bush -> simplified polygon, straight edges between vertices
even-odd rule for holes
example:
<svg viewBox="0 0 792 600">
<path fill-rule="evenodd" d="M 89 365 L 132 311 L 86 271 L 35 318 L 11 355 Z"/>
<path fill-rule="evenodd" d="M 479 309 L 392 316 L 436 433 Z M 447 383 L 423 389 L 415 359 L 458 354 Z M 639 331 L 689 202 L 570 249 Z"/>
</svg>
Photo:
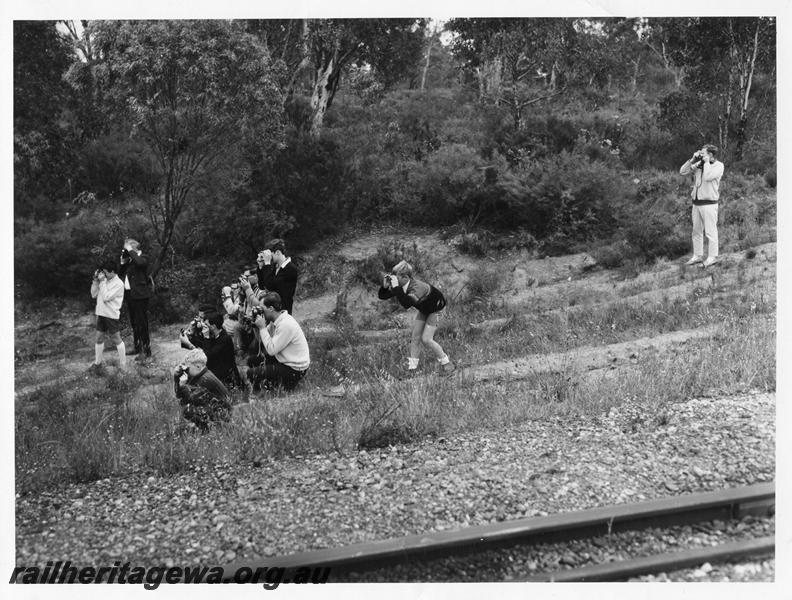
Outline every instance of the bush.
<svg viewBox="0 0 792 600">
<path fill-rule="evenodd" d="M 607 269 L 612 269 L 621 267 L 627 260 L 634 257 L 636 253 L 634 248 L 625 240 L 621 240 L 613 243 L 597 247 L 590 252 L 596 261 L 598 266 Z"/>
<path fill-rule="evenodd" d="M 406 222 L 418 225 L 442 225 L 452 223 L 465 215 L 464 208 L 474 194 L 480 190 L 484 183 L 484 170 L 485 162 L 474 149 L 462 144 L 450 144 L 428 156 L 425 161 L 402 161 L 389 175 L 389 186 L 392 191 L 394 215 Z"/>
<path fill-rule="evenodd" d="M 768 187 L 775 189 L 777 184 L 776 168 L 774 167 L 765 172 L 764 176 L 764 180 Z"/>
<path fill-rule="evenodd" d="M 405 260 L 411 265 L 415 273 L 426 273 L 428 265 L 414 240 L 410 245 L 396 240 L 388 242 L 384 242 L 377 247 L 376 254 L 358 262 L 355 270 L 354 277 L 365 285 L 373 284 L 378 286 L 382 284 L 383 273 L 389 273 L 398 262 Z"/>
<path fill-rule="evenodd" d="M 689 231 L 684 231 L 677 223 L 674 214 L 659 213 L 645 214 L 641 219 L 636 218 L 625 228 L 625 239 L 636 252 L 645 258 L 651 260 L 662 257 L 671 259 L 680 257 L 689 251 L 690 245 Z"/>
<path fill-rule="evenodd" d="M 74 217 L 52 223 L 20 224 L 14 240 L 14 256 L 15 280 L 27 285 L 29 290 L 38 297 L 89 294 L 91 275 L 101 262 L 108 260 L 116 262 L 125 235 L 132 232 L 142 232 L 149 228 L 143 216 L 133 211 L 124 213 L 98 208 L 94 210 L 85 211 Z M 136 234 L 145 248 L 147 244 L 145 238 Z"/>
<path fill-rule="evenodd" d="M 521 214 L 513 214 L 512 219 L 526 226 L 537 239 L 554 239 L 554 245 L 565 239 L 564 246 L 573 241 L 589 241 L 608 234 L 614 227 L 614 207 L 624 202 L 629 189 L 624 179 L 605 164 L 594 162 L 576 155 L 563 153 L 556 158 L 534 162 L 520 175 L 523 192 Z"/>
<path fill-rule="evenodd" d="M 469 274 L 466 284 L 466 291 L 468 298 L 472 301 L 487 303 L 500 287 L 503 275 L 501 270 L 491 268 L 489 265 L 482 265 L 472 270 Z"/>
</svg>

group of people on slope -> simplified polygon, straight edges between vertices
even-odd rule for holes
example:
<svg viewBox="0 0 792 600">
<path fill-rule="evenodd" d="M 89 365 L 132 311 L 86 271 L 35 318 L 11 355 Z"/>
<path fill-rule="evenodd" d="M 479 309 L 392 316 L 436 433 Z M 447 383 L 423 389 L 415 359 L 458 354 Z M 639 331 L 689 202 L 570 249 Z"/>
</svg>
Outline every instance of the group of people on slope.
<svg viewBox="0 0 792 600">
<path fill-rule="evenodd" d="M 203 430 L 212 421 L 226 420 L 230 415 L 232 392 L 240 392 L 244 402 L 252 391 L 280 388 L 293 390 L 306 374 L 310 365 L 310 352 L 304 332 L 292 314 L 298 271 L 286 252 L 285 241 L 275 238 L 258 254 L 255 267 L 246 268 L 238 281 L 222 288 L 219 302 L 206 302 L 199 306 L 198 314 L 180 334 L 181 346 L 191 351 L 184 359 L 192 364 L 180 363 L 173 371 L 175 389 L 184 409 L 184 416 Z M 207 393 L 214 398 L 213 405 L 223 407 L 218 411 L 205 410 L 196 412 L 192 407 L 207 400 Z M 241 374 L 237 359 L 243 360 L 246 366 L 245 377 Z"/>
<path fill-rule="evenodd" d="M 279 285 L 292 308 L 297 274 L 296 269 L 284 276 L 276 265 L 287 265 L 283 240 L 274 240 L 258 256 L 258 268 L 246 270 L 240 278 L 238 286 L 225 286 L 221 296 L 223 315 L 211 302 L 201 306 L 196 317 L 181 334 L 181 344 L 190 351 L 173 371 L 175 392 L 182 405 L 184 417 L 205 431 L 212 423 L 230 419 L 232 391 L 239 390 L 244 399 L 255 390 L 280 388 L 293 390 L 304 377 L 310 364 L 310 353 L 306 338 L 299 324 L 285 307 L 279 292 L 261 287 L 260 282 L 267 282 L 274 287 Z M 378 293 L 380 299 L 396 298 L 404 308 L 416 308 L 407 367 L 408 372 L 418 369 L 421 343 L 432 351 L 444 373 L 454 372 L 454 365 L 434 338 L 440 312 L 447 303 L 438 288 L 414 278 L 412 268 L 406 261 L 400 261 L 384 279 Z M 247 367 L 246 377 L 242 377 L 235 358 L 245 359 Z M 270 259 L 276 266 L 275 270 L 270 267 Z"/>
<path fill-rule="evenodd" d="M 189 351 L 173 370 L 174 391 L 182 406 L 184 417 L 205 432 L 213 422 L 229 421 L 232 408 L 231 391 L 239 390 L 246 399 L 251 391 L 281 387 L 286 390 L 293 390 L 305 376 L 310 365 L 310 352 L 304 332 L 292 314 L 298 271 L 288 256 L 283 239 L 273 239 L 257 256 L 257 266 L 246 269 L 238 281 L 222 288 L 220 302 L 202 303 L 196 316 L 180 335 L 181 345 Z M 138 353 L 150 358 L 151 352 L 148 331 L 147 304 L 151 295 L 146 261 L 135 239 L 126 239 L 118 268 L 109 263 L 95 272 L 90 294 L 96 299 L 97 330 L 95 370 L 102 368 L 102 353 L 106 336 L 116 346 L 121 368 L 125 367 L 125 354 Z M 422 345 L 432 351 L 443 373 L 452 373 L 456 367 L 434 338 L 446 299 L 437 288 L 414 277 L 412 265 L 401 260 L 384 277 L 377 296 L 383 300 L 394 298 L 405 308 L 415 308 L 407 367 L 408 372 L 418 370 Z M 693 255 L 685 264 L 690 265 L 701 263 L 706 268 L 718 262 L 717 219 L 720 181 L 724 170 L 723 163 L 717 160 L 718 148 L 706 144 L 681 166 L 680 174 L 692 176 Z M 135 347 L 127 353 L 119 332 L 120 309 L 125 298 L 128 303 Z M 244 360 L 247 367 L 245 379 L 240 373 L 237 358 Z M 708 239 L 708 252 L 705 259 L 703 239 Z"/>
</svg>

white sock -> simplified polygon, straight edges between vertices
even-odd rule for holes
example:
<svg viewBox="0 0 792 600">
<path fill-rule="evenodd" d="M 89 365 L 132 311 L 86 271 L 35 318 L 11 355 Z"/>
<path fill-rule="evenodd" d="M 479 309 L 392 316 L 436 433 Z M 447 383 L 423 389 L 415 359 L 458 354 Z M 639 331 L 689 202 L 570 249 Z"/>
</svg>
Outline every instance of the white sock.
<svg viewBox="0 0 792 600">
<path fill-rule="evenodd" d="M 444 354 L 442 358 L 439 358 L 437 359 L 440 365 L 444 365 L 449 363 L 450 361 L 449 357 L 448 356 Z"/>
<path fill-rule="evenodd" d="M 118 345 L 116 347 L 119 358 L 119 366 L 123 369 L 126 365 L 125 343 L 123 341 Z"/>
<path fill-rule="evenodd" d="M 414 370 L 418 368 L 419 362 L 419 358 L 412 357 L 408 357 L 408 370 Z"/>
<path fill-rule="evenodd" d="M 101 344 L 95 344 L 95 364 L 102 364 L 102 359 L 104 348 L 104 343 L 99 343 Z"/>
</svg>

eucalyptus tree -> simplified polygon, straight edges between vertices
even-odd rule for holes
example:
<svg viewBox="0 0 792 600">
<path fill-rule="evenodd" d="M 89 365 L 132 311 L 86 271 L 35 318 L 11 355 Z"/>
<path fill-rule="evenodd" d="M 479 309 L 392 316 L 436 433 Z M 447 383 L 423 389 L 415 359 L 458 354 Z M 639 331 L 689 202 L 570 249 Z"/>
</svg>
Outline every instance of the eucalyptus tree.
<svg viewBox="0 0 792 600">
<path fill-rule="evenodd" d="M 453 34 L 452 48 L 454 53 L 462 62 L 463 68 L 474 76 L 481 101 L 508 108 L 518 129 L 523 126 L 525 109 L 529 106 L 560 94 L 565 90 L 571 70 L 571 62 L 574 56 L 577 34 L 572 19 L 548 18 L 466 18 L 449 20 L 445 28 Z"/>
<path fill-rule="evenodd" d="M 132 136 L 143 141 L 155 159 L 158 169 L 158 190 L 148 198 L 148 214 L 160 249 L 152 269 L 156 274 L 169 250 L 180 216 L 192 202 L 217 202 L 218 181 L 225 187 L 245 179 L 248 168 L 245 159 L 251 147 L 258 148 L 262 156 L 279 145 L 282 135 L 282 102 L 279 88 L 274 80 L 270 57 L 264 45 L 235 22 L 174 20 L 170 21 L 93 21 L 86 29 L 97 57 L 89 65 L 95 84 L 102 91 L 109 114 L 128 121 Z"/>
<path fill-rule="evenodd" d="M 68 132 L 62 119 L 70 97 L 70 89 L 62 79 L 72 60 L 69 46 L 58 32 L 54 21 L 17 21 L 13 22 L 13 134 L 14 194 L 15 208 L 19 214 L 34 213 L 38 216 L 53 215 L 52 202 L 60 193 L 62 200 L 66 195 L 68 170 L 70 159 Z M 37 196 L 42 202 L 31 202 Z"/>
<path fill-rule="evenodd" d="M 297 20 L 272 20 L 246 21 L 246 29 L 257 34 L 268 46 L 271 55 L 277 59 L 284 100 L 287 101 L 304 88 L 310 100 L 309 132 L 316 138 L 323 128 L 325 115 L 331 106 L 346 70 L 353 66 L 370 69 L 386 90 L 404 78 L 416 77 L 422 51 L 427 19 L 301 19 Z"/>
</svg>

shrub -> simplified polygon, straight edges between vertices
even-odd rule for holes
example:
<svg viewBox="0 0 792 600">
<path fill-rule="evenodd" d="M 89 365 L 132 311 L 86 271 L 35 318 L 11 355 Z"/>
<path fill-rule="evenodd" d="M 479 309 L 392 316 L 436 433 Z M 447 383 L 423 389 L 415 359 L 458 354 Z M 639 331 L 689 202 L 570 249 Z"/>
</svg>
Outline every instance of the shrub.
<svg viewBox="0 0 792 600">
<path fill-rule="evenodd" d="M 586 241 L 605 235 L 614 229 L 614 207 L 624 201 L 629 188 L 622 177 L 604 164 L 566 153 L 562 153 L 557 158 L 534 162 L 519 176 L 524 189 L 523 210 L 520 221 L 525 224 L 529 231 L 539 239 L 554 237 L 548 242 L 558 245 L 561 240 Z"/>
<path fill-rule="evenodd" d="M 409 244 L 396 240 L 380 243 L 375 255 L 358 262 L 355 272 L 356 277 L 361 283 L 381 285 L 383 274 L 388 273 L 398 262 L 405 260 L 411 265 L 415 273 L 425 273 L 428 269 L 428 264 L 415 241 Z"/>
<path fill-rule="evenodd" d="M 635 256 L 635 250 L 626 240 L 621 240 L 610 244 L 599 246 L 591 251 L 593 257 L 599 266 L 607 269 L 611 269 L 620 267 L 629 259 Z"/>
<path fill-rule="evenodd" d="M 663 213 L 651 213 L 644 216 L 642 220 L 636 219 L 625 228 L 625 239 L 636 252 L 645 258 L 651 260 L 661 257 L 676 258 L 685 254 L 690 248 L 689 233 L 677 225 L 674 215 Z"/>
<path fill-rule="evenodd" d="M 776 188 L 777 182 L 776 168 L 774 167 L 767 170 L 764 175 L 764 180 L 768 187 L 772 188 Z"/>
<path fill-rule="evenodd" d="M 498 290 L 501 284 L 503 274 L 501 270 L 494 269 L 487 265 L 482 265 L 470 271 L 466 286 L 467 297 L 472 301 L 485 302 L 489 301 Z"/>
<path fill-rule="evenodd" d="M 474 149 L 462 144 L 451 144 L 442 147 L 423 161 L 402 161 L 389 175 L 389 183 L 393 199 L 393 210 L 404 221 L 419 225 L 440 225 L 452 223 L 464 215 L 464 207 L 473 195 L 480 190 L 484 182 L 483 168 L 486 163 Z"/>
<path fill-rule="evenodd" d="M 125 236 L 133 232 L 146 248 L 147 238 L 138 234 L 148 229 L 148 224 L 142 215 L 133 210 L 120 211 L 100 207 L 83 211 L 74 217 L 52 223 L 20 223 L 14 239 L 14 254 L 15 280 L 27 285 L 30 291 L 38 297 L 57 296 L 70 296 L 87 294 L 90 288 L 91 275 L 100 263 L 107 260 L 116 261 Z"/>
</svg>

